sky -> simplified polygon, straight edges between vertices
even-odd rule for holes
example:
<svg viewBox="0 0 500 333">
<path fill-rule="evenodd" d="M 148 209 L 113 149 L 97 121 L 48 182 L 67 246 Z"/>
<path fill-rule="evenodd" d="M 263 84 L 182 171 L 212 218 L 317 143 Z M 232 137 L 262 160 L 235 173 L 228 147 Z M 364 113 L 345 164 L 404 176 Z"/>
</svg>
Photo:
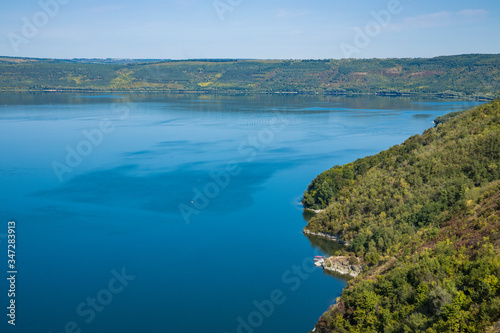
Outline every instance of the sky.
<svg viewBox="0 0 500 333">
<path fill-rule="evenodd" d="M 228 58 L 263 59 L 410 58 L 473 53 L 500 53 L 500 1 L 496 0 L 350 0 L 310 0 L 306 1 L 286 0 L 47 0 L 0 1 L 0 56 L 52 58 L 116 58 L 161 59 Z"/>
</svg>

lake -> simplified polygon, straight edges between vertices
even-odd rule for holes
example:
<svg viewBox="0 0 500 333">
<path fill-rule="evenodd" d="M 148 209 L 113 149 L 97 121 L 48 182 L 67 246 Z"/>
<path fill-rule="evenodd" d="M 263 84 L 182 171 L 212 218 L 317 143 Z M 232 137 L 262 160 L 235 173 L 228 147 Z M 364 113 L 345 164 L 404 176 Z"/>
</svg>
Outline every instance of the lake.
<svg viewBox="0 0 500 333">
<path fill-rule="evenodd" d="M 300 202 L 303 191 L 316 175 L 330 167 L 381 151 L 431 127 L 434 118 L 452 111 L 467 109 L 479 103 L 442 100 L 374 97 L 334 97 L 271 95 L 255 96 L 155 95 L 129 94 L 0 94 L 0 174 L 2 187 L 0 194 L 0 246 L 5 254 L 7 246 L 7 221 L 16 221 L 16 327 L 6 324 L 8 281 L 1 284 L 3 296 L 2 332 L 280 332 L 309 332 L 320 316 L 337 298 L 346 284 L 345 278 L 327 274 L 312 265 L 312 256 L 335 252 L 335 247 L 321 240 L 309 239 L 301 233 L 306 223 Z M 3 271 L 6 276 L 8 258 L 4 256 Z"/>
</svg>

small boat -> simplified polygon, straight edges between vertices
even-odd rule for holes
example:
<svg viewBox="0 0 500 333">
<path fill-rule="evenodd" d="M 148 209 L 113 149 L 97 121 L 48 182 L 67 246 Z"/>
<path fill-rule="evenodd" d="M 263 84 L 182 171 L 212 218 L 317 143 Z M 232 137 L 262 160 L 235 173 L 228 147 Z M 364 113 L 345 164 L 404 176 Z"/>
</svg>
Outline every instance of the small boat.
<svg viewBox="0 0 500 333">
<path fill-rule="evenodd" d="M 322 256 L 315 256 L 313 260 L 314 260 L 314 265 L 320 267 L 322 267 L 324 263 L 324 257 Z"/>
</svg>

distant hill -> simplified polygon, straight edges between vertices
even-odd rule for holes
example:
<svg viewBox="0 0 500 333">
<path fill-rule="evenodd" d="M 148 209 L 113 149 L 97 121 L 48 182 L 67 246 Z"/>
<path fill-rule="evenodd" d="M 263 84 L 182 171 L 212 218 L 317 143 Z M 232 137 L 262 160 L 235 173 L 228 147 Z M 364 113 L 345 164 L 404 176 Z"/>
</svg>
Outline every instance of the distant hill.
<svg viewBox="0 0 500 333">
<path fill-rule="evenodd" d="M 500 55 L 488 55 L 472 54 L 427 59 L 419 58 L 398 59 L 288 60 L 260 60 L 214 59 L 181 60 L 87 59 L 41 59 L 0 57 L 0 91 L 41 91 L 45 90 L 80 91 L 138 91 L 193 92 L 227 94 L 276 93 L 343 94 L 416 95 L 429 95 L 443 97 L 471 97 L 488 100 L 500 96 Z"/>
<path fill-rule="evenodd" d="M 363 158 L 342 166 L 336 166 L 318 176 L 308 187 L 303 202 L 305 206 L 323 210 L 309 221 L 306 230 L 336 235 L 350 244 L 345 254 L 360 258 L 365 265 L 365 270 L 359 277 L 350 281 L 335 305 L 323 315 L 316 327 L 317 332 L 484 332 L 500 319 L 500 99 L 465 112 L 451 114 L 436 120 L 436 127 L 376 155 Z"/>
<path fill-rule="evenodd" d="M 75 63 L 98 64 L 125 64 L 144 63 L 148 63 L 166 61 L 171 61 L 168 59 L 131 59 L 121 58 L 123 59 L 115 58 L 84 58 L 62 59 L 33 58 L 19 57 L 0 57 L 0 62 L 20 63 L 33 62 L 63 63 Z"/>
</svg>

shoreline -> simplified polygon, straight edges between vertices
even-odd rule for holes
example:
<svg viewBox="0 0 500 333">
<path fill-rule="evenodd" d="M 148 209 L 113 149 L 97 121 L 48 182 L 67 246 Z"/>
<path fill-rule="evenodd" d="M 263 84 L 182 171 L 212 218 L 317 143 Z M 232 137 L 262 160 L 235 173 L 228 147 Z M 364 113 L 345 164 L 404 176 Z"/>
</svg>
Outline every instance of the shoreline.
<svg viewBox="0 0 500 333">
<path fill-rule="evenodd" d="M 359 262 L 360 262 L 359 258 L 346 256 L 332 256 L 324 259 L 323 269 L 326 270 L 353 277 L 357 277 L 361 274 L 363 267 Z M 358 263 L 353 263 L 350 261 L 354 258 Z"/>
<path fill-rule="evenodd" d="M 309 208 L 304 208 L 304 210 L 310 211 L 315 213 L 317 214 L 325 210 L 326 209 L 317 209 L 317 210 Z"/>
<path fill-rule="evenodd" d="M 360 263 L 360 259 L 356 257 L 344 256 L 330 256 L 324 258 L 321 267 L 325 270 L 337 273 L 343 275 L 347 275 L 352 277 L 356 277 L 361 274 L 363 267 Z M 340 239 L 339 235 L 330 235 L 325 233 L 317 232 L 313 232 L 303 228 L 303 233 L 306 235 L 310 235 L 323 238 L 337 243 L 345 246 L 349 246 L 349 242 L 346 242 Z M 357 263 L 350 262 L 354 259 Z"/>
<path fill-rule="evenodd" d="M 319 232 L 313 232 L 305 228 L 303 229 L 303 233 L 307 235 L 311 235 L 323 238 L 334 241 L 342 245 L 346 246 L 346 247 L 350 245 L 350 243 L 341 239 L 340 236 L 336 235 L 330 235 L 325 233 Z"/>
<path fill-rule="evenodd" d="M 445 92 L 424 93 L 412 92 L 392 92 L 390 93 L 382 91 L 374 92 L 357 92 L 325 91 L 244 91 L 229 90 L 227 91 L 207 90 L 179 90 L 157 89 L 144 89 L 130 90 L 126 89 L 122 90 L 105 89 L 101 90 L 85 88 L 44 88 L 42 89 L 0 89 L 0 94 L 5 93 L 97 93 L 116 93 L 159 94 L 157 93 L 177 95 L 188 94 L 193 94 L 231 96 L 244 96 L 267 95 L 297 95 L 320 96 L 362 96 L 395 97 L 418 98 L 434 98 L 443 99 L 479 101 L 487 102 L 495 100 L 497 96 L 480 96 L 466 95 L 460 96 L 454 95 L 450 95 Z"/>
</svg>

